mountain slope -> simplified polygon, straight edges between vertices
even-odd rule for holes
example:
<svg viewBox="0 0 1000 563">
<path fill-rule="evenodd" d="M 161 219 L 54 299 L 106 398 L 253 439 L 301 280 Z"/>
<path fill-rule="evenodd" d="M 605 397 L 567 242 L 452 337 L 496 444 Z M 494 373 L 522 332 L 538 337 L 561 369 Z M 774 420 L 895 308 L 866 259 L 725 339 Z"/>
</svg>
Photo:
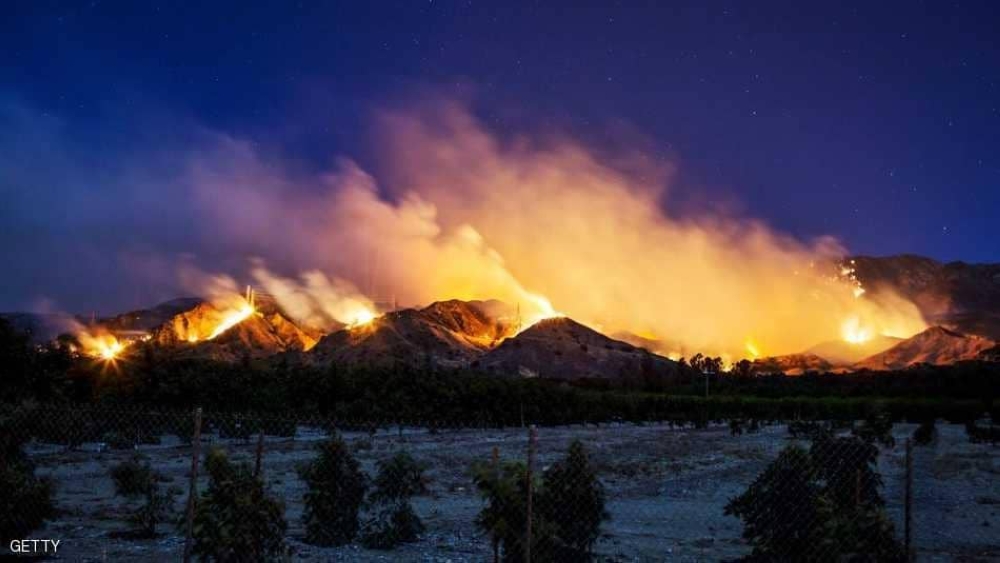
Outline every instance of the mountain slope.
<svg viewBox="0 0 1000 563">
<path fill-rule="evenodd" d="M 496 348 L 485 355 L 478 363 L 479 368 L 495 373 L 569 380 L 584 378 L 614 379 L 649 374 L 671 375 L 677 372 L 677 364 L 665 358 L 652 354 L 625 342 L 614 340 L 568 318 L 553 318 L 540 321 L 514 337 L 504 341 Z"/>
<path fill-rule="evenodd" d="M 927 321 L 961 333 L 982 335 L 995 340 L 1000 339 L 1000 264 L 969 264 L 962 262 L 942 263 L 929 258 L 912 255 L 900 255 L 885 257 L 858 256 L 853 258 L 855 274 L 867 290 L 874 293 L 888 287 L 915 303 Z"/>
<path fill-rule="evenodd" d="M 952 331 L 936 325 L 906 340 L 885 351 L 858 362 L 854 367 L 859 369 L 888 370 L 902 369 L 908 366 L 924 363 L 939 365 L 951 364 L 959 361 L 977 359 L 981 353 L 993 347 L 996 343 L 989 339 L 978 336 L 966 335 Z"/>
<path fill-rule="evenodd" d="M 821 343 L 807 350 L 804 354 L 817 356 L 827 361 L 834 366 L 848 366 L 876 354 L 884 351 L 901 342 L 904 339 L 882 335 L 878 335 L 864 342 L 854 343 L 843 340 L 835 340 Z"/>
<path fill-rule="evenodd" d="M 385 365 L 394 363 L 417 365 L 429 362 L 447 366 L 462 366 L 467 365 L 497 344 L 501 340 L 513 334 L 514 325 L 496 314 L 503 311 L 497 302 L 448 300 L 434 303 L 424 309 L 409 309 L 387 313 L 362 326 L 351 327 L 332 333 L 321 339 L 309 355 L 311 360 L 323 363 L 334 362 L 352 365 Z"/>
<path fill-rule="evenodd" d="M 762 358 L 753 361 L 753 372 L 761 374 L 774 374 L 799 375 L 809 372 L 827 373 L 833 370 L 835 366 L 827 359 L 812 353 L 804 353 Z"/>
<path fill-rule="evenodd" d="M 316 338 L 273 308 L 267 308 L 270 312 L 256 311 L 212 339 L 208 339 L 226 317 L 226 313 L 207 302 L 198 302 L 194 307 L 176 314 L 151 331 L 151 339 L 154 344 L 179 356 L 205 358 L 227 361 L 237 361 L 245 357 L 260 358 L 291 350 L 308 350 L 316 344 Z"/>
</svg>

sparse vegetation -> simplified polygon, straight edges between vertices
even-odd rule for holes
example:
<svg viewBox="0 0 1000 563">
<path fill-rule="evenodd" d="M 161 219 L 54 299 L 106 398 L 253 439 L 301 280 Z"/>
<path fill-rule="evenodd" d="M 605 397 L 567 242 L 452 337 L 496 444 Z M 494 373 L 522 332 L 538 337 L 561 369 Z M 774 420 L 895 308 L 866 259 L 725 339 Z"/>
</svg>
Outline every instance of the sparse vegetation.
<svg viewBox="0 0 1000 563">
<path fill-rule="evenodd" d="M 599 536 L 601 523 L 609 517 L 605 509 L 605 492 L 590 463 L 586 452 L 581 442 L 573 441 L 565 458 L 557 462 L 544 473 L 542 489 L 538 497 L 539 516 L 549 530 L 541 553 L 555 561 L 574 562 L 592 560 L 592 549 Z"/>
<path fill-rule="evenodd" d="M 884 501 L 880 495 L 881 477 L 874 468 L 878 453 L 876 445 L 857 436 L 838 437 L 818 433 L 808 451 L 797 445 L 788 446 L 750 486 L 745 492 L 728 503 L 724 512 L 744 520 L 743 536 L 754 548 L 748 560 L 887 561 L 905 561 L 904 551 L 895 537 L 892 524 L 884 512 Z"/>
<path fill-rule="evenodd" d="M 161 476 L 153 470 L 146 459 L 137 454 L 131 458 L 113 467 L 111 473 L 117 494 L 132 499 L 142 499 L 143 503 L 135 507 L 128 521 L 138 526 L 136 536 L 149 538 L 156 536 L 156 526 L 172 516 L 174 498 L 180 492 L 173 487 L 163 490 L 160 484 Z"/>
<path fill-rule="evenodd" d="M 937 431 L 936 424 L 934 419 L 931 419 L 920 423 L 920 424 L 913 434 L 913 440 L 915 444 L 922 446 L 931 445 L 937 440 Z"/>
<path fill-rule="evenodd" d="M 367 488 L 367 480 L 345 442 L 337 435 L 318 446 L 319 456 L 300 470 L 300 475 L 306 484 L 304 521 L 306 528 L 306 542 L 324 546 L 342 545 L 352 541 L 359 531 L 359 513 Z"/>
<path fill-rule="evenodd" d="M 414 511 L 410 501 L 411 497 L 426 492 L 422 466 L 406 453 L 401 451 L 387 461 L 380 462 L 378 473 L 373 482 L 373 488 L 368 500 L 372 514 L 366 522 L 362 531 L 361 542 L 367 547 L 377 549 L 390 549 L 399 544 L 415 541 L 424 530 L 424 525 Z"/>
<path fill-rule="evenodd" d="M 262 483 L 246 464 L 233 464 L 221 449 L 212 449 L 206 456 L 205 465 L 209 478 L 208 489 L 200 496 L 194 523 L 194 553 L 205 560 L 225 562 L 270 560 L 284 555 L 286 551 L 284 537 L 288 526 L 284 518 L 284 506 L 280 501 L 268 495 Z"/>
<path fill-rule="evenodd" d="M 36 477 L 34 463 L 24 454 L 21 434 L 16 431 L 18 424 L 13 418 L 0 419 L 0 540 L 5 545 L 11 540 L 24 538 L 54 516 L 55 510 L 52 499 L 54 488 L 50 480 Z"/>
<path fill-rule="evenodd" d="M 531 550 L 537 560 L 563 562 L 585 561 L 592 559 L 592 549 L 599 536 L 601 523 L 607 519 L 604 488 L 597 478 L 582 444 L 575 440 L 570 446 L 565 458 L 555 463 L 540 479 L 534 477 L 533 489 L 536 506 L 532 516 Z M 472 470 L 473 480 L 485 503 L 476 520 L 477 526 L 489 536 L 494 550 L 494 559 L 510 563 L 518 563 L 524 560 L 526 544 L 528 478 L 525 465 L 519 463 L 476 464 Z"/>
</svg>

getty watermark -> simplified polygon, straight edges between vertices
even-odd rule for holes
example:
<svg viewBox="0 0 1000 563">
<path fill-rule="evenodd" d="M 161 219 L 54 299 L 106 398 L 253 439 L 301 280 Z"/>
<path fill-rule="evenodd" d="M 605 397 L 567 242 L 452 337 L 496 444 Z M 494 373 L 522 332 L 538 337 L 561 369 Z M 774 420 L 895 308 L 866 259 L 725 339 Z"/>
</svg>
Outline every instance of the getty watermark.
<svg viewBox="0 0 1000 563">
<path fill-rule="evenodd" d="M 10 551 L 14 553 L 25 554 L 57 554 L 61 540 L 39 539 L 21 539 L 19 540 L 12 540 L 9 545 Z"/>
</svg>

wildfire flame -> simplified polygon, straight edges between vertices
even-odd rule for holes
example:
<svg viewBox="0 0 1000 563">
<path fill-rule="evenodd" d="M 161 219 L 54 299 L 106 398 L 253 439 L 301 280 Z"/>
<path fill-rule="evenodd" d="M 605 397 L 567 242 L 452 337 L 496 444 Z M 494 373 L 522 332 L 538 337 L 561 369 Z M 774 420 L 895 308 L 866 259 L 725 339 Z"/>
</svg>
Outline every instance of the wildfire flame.
<svg viewBox="0 0 1000 563">
<path fill-rule="evenodd" d="M 254 307 L 248 302 L 244 301 L 235 309 L 224 312 L 223 317 L 221 321 L 207 338 L 208 340 L 212 340 L 229 329 L 245 320 L 255 313 Z"/>
<path fill-rule="evenodd" d="M 861 344 L 872 339 L 873 335 L 873 331 L 868 327 L 863 325 L 860 319 L 856 316 L 852 316 L 845 320 L 842 326 L 842 338 L 847 342 L 853 344 Z"/>
<path fill-rule="evenodd" d="M 362 306 L 351 315 L 351 320 L 348 324 L 349 328 L 354 328 L 366 325 L 372 322 L 377 316 L 376 312 L 363 306 Z"/>
<path fill-rule="evenodd" d="M 85 354 L 92 357 L 106 361 L 114 361 L 118 359 L 126 347 L 128 343 L 118 340 L 115 336 L 105 333 L 103 334 L 93 335 L 85 331 L 78 334 L 78 338 Z"/>
<path fill-rule="evenodd" d="M 745 344 L 745 348 L 751 359 L 756 359 L 760 357 L 760 350 L 757 344 L 750 338 Z"/>
<path fill-rule="evenodd" d="M 539 322 L 546 319 L 564 317 L 565 315 L 555 310 L 550 301 L 545 296 L 526 291 L 524 293 L 527 301 L 527 305 L 521 329 L 522 331 Z"/>
</svg>

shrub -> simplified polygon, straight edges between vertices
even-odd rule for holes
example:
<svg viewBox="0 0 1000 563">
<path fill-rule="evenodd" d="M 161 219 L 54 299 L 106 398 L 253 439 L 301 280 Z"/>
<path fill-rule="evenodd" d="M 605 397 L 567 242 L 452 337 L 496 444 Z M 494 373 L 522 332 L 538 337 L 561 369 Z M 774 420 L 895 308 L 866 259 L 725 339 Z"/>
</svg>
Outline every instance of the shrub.
<svg viewBox="0 0 1000 563">
<path fill-rule="evenodd" d="M 531 549 L 535 560 L 566 562 L 586 561 L 592 558 L 591 550 L 599 536 L 601 523 L 608 518 L 605 508 L 605 492 L 589 463 L 584 447 L 579 441 L 574 441 L 570 446 L 566 457 L 553 465 L 540 480 L 533 482 L 536 501 L 532 517 L 532 536 Z M 475 484 L 486 503 L 476 519 L 477 526 L 489 535 L 494 549 L 494 559 L 501 559 L 506 563 L 521 563 L 524 559 L 526 543 L 528 481 L 525 465 L 518 463 L 508 464 L 475 464 L 472 471 Z"/>
<path fill-rule="evenodd" d="M 932 444 L 937 439 L 937 432 L 935 420 L 931 419 L 920 424 L 913 434 L 913 440 L 915 444 L 923 446 Z"/>
<path fill-rule="evenodd" d="M 904 561 L 904 551 L 895 537 L 892 524 L 883 510 L 884 502 L 879 493 L 881 478 L 874 468 L 878 452 L 874 444 L 858 437 L 838 437 L 820 436 L 808 451 L 796 445 L 789 446 L 755 480 L 745 492 L 728 503 L 724 512 L 744 520 L 743 537 L 754 547 L 750 560 L 886 561 Z"/>
<path fill-rule="evenodd" d="M 119 464 L 112 468 L 111 475 L 115 484 L 116 494 L 133 499 L 143 498 L 144 503 L 136 507 L 128 520 L 139 527 L 138 537 L 155 537 L 157 524 L 169 518 L 172 512 L 174 499 L 178 492 L 175 488 L 161 489 L 159 482 L 161 476 L 154 471 L 143 457 L 137 454 L 130 459 Z"/>
<path fill-rule="evenodd" d="M 508 463 L 501 466 L 496 464 L 477 464 L 473 466 L 472 473 L 475 484 L 486 504 L 476 518 L 476 525 L 490 537 L 494 553 L 494 561 L 500 559 L 501 548 L 503 553 L 503 561 L 510 563 L 518 562 L 523 559 L 525 545 L 527 484 L 526 467 L 521 463 Z"/>
<path fill-rule="evenodd" d="M 893 447 L 895 444 L 895 440 L 892 434 L 893 422 L 891 416 L 887 413 L 883 411 L 871 411 L 860 424 L 851 431 L 854 435 L 870 443 L 877 443 L 887 447 Z"/>
<path fill-rule="evenodd" d="M 605 493 L 590 464 L 582 442 L 574 441 L 569 447 L 566 457 L 552 465 L 544 474 L 542 490 L 538 496 L 539 516 L 551 526 L 550 553 L 553 560 L 562 561 L 590 560 L 593 546 L 599 536 L 601 523 L 609 517 L 605 509 Z"/>
<path fill-rule="evenodd" d="M 10 540 L 24 538 L 54 516 L 55 510 L 52 500 L 53 485 L 50 479 L 36 477 L 34 465 L 23 452 L 22 444 L 13 430 L 11 420 L 0 421 L 0 538 L 5 546 Z"/>
<path fill-rule="evenodd" d="M 156 486 L 157 476 L 143 456 L 135 454 L 128 460 L 120 463 L 112 468 L 110 473 L 116 489 L 116 494 L 127 497 L 134 497 L 144 495 L 149 488 Z"/>
<path fill-rule="evenodd" d="M 408 453 L 400 452 L 388 461 L 379 463 L 379 470 L 374 480 L 374 488 L 369 498 L 373 513 L 366 523 L 361 538 L 362 544 L 369 548 L 382 549 L 390 549 L 401 543 L 415 541 L 424 529 L 423 523 L 415 513 L 410 503 L 410 498 L 415 495 L 424 493 L 426 489 L 423 474 L 423 466 L 415 461 Z"/>
<path fill-rule="evenodd" d="M 320 445 L 318 458 L 300 470 L 300 475 L 307 485 L 307 491 L 304 496 L 305 508 L 303 518 L 306 528 L 306 542 L 317 545 L 331 546 L 347 544 L 353 540 L 359 529 L 358 514 L 367 489 L 366 477 L 361 471 L 349 448 L 338 435 Z"/>
<path fill-rule="evenodd" d="M 207 454 L 205 464 L 209 479 L 208 489 L 200 496 L 194 522 L 194 553 L 204 559 L 218 561 L 257 561 L 277 558 L 286 553 L 284 535 L 287 528 L 282 503 L 267 494 L 263 484 L 253 473 L 247 464 L 233 465 L 222 450 L 214 449 Z"/>
</svg>

